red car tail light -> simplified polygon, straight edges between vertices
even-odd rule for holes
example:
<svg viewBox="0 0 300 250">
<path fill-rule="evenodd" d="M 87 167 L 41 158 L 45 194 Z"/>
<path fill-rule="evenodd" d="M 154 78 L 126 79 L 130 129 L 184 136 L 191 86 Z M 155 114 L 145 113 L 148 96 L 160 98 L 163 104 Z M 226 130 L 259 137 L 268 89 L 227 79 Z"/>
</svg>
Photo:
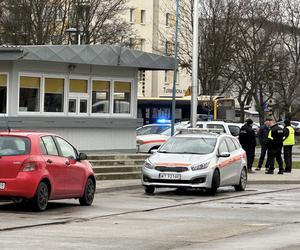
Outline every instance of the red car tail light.
<svg viewBox="0 0 300 250">
<path fill-rule="evenodd" d="M 37 168 L 37 166 L 35 162 L 31 162 L 25 161 L 23 165 L 23 167 L 22 171 L 27 172 L 35 171 Z"/>
</svg>

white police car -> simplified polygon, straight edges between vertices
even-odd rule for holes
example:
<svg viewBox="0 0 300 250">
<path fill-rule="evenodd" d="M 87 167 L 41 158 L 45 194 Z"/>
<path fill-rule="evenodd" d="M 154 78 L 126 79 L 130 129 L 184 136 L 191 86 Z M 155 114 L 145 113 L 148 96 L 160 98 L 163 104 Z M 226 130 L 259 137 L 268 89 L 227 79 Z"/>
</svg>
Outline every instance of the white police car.
<svg viewBox="0 0 300 250">
<path fill-rule="evenodd" d="M 145 161 L 142 172 L 142 183 L 146 193 L 153 193 L 155 188 L 164 187 L 169 187 L 180 188 L 180 187 L 205 189 L 211 194 L 215 194 L 219 186 L 234 186 L 237 191 L 244 191 L 246 187 L 247 181 L 246 154 L 235 137 L 227 134 L 223 134 L 213 133 L 208 130 L 200 129 L 183 129 L 180 133 L 170 138 L 161 146 L 157 152 L 152 155 Z"/>
</svg>

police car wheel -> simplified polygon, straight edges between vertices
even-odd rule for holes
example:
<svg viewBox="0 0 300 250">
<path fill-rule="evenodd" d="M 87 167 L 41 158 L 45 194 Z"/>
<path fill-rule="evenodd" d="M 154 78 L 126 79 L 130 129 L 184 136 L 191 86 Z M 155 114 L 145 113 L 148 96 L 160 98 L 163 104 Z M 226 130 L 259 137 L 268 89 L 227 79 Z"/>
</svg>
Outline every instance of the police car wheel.
<svg viewBox="0 0 300 250">
<path fill-rule="evenodd" d="M 144 186 L 145 193 L 148 194 L 153 194 L 155 190 L 155 187 L 153 186 Z"/>
<path fill-rule="evenodd" d="M 212 180 L 211 188 L 206 189 L 207 194 L 211 195 L 215 195 L 220 184 L 220 175 L 218 170 L 215 170 L 213 175 Z"/>
<path fill-rule="evenodd" d="M 234 186 L 235 190 L 238 191 L 245 191 L 247 183 L 247 171 L 245 167 L 244 167 L 241 172 L 239 184 Z"/>
</svg>

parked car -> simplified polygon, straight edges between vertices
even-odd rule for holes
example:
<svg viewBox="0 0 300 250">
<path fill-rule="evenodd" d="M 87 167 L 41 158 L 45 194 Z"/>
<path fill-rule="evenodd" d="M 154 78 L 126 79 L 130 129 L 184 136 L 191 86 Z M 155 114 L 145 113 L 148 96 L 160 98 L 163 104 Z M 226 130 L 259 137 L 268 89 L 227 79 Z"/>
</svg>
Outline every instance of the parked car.
<svg viewBox="0 0 300 250">
<path fill-rule="evenodd" d="M 142 136 L 137 136 L 137 152 L 144 153 L 151 153 L 151 150 L 158 149 L 171 135 L 171 129 L 168 129 L 157 135 L 151 135 L 153 134 Z M 223 131 L 223 133 L 237 137 L 238 137 L 241 128 L 243 124 L 239 123 L 230 123 L 222 121 L 198 121 L 197 123 L 197 127 L 199 128 L 210 129 L 219 129 Z M 181 128 L 186 128 L 190 127 L 190 123 L 188 122 L 182 122 L 176 124 L 176 129 Z"/>
<path fill-rule="evenodd" d="M 295 135 L 298 136 L 300 135 L 300 122 L 298 121 L 291 121 L 291 125 L 294 129 L 295 131 Z M 279 123 L 278 121 L 278 125 L 282 127 L 283 128 L 285 126 L 284 121 L 280 121 Z"/>
<path fill-rule="evenodd" d="M 136 137 L 137 152 L 140 153 L 151 153 L 152 150 L 157 149 L 171 136 L 171 128 L 169 128 L 159 133 L 161 134 L 156 134 L 140 135 Z M 186 122 L 182 123 L 177 123 L 175 126 L 175 130 L 179 129 L 180 128 L 189 127 L 190 125 Z"/>
<path fill-rule="evenodd" d="M 87 160 L 87 155 L 83 153 L 79 153 L 68 141 L 57 135 L 46 133 L 34 132 L 17 131 L 13 132 L 0 132 L 0 198 L 25 201 L 36 210 L 42 211 L 47 209 L 48 200 L 59 199 L 74 198 L 78 199 L 81 205 L 89 206 L 93 202 L 96 185 L 96 181 L 91 164 Z"/>
<path fill-rule="evenodd" d="M 246 155 L 238 141 L 233 135 L 210 133 L 200 129 L 198 133 L 191 133 L 189 129 L 187 133 L 180 133 L 170 138 L 160 147 L 158 151 L 149 157 L 145 162 L 142 171 L 142 183 L 146 193 L 153 193 L 155 189 L 160 187 L 183 188 L 193 188 L 206 189 L 210 194 L 215 194 L 219 186 L 234 186 L 237 191 L 244 191 L 247 183 Z"/>
<path fill-rule="evenodd" d="M 136 129 L 136 132 L 137 136 L 143 135 L 154 134 L 159 134 L 166 130 L 167 129 L 171 127 L 171 124 L 147 124 L 149 125 L 145 125 Z"/>
</svg>

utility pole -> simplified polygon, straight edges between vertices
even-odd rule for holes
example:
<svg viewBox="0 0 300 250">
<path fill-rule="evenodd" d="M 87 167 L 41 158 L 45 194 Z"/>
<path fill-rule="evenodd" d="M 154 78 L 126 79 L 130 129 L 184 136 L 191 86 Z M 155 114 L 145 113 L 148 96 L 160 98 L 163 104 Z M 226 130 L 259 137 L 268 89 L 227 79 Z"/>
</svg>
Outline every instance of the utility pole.
<svg viewBox="0 0 300 250">
<path fill-rule="evenodd" d="M 178 46 L 178 39 L 179 21 L 179 0 L 176 0 L 176 20 L 175 39 L 174 58 L 174 73 L 173 82 L 172 101 L 172 105 L 171 124 L 171 135 L 173 136 L 175 133 L 175 125 L 176 107 L 176 90 L 177 76 L 178 60 L 177 62 Z"/>
<path fill-rule="evenodd" d="M 194 129 L 196 126 L 197 120 L 197 116 L 198 96 L 198 65 L 199 67 L 198 60 L 198 52 L 199 28 L 199 0 L 194 0 L 194 6 L 193 11 L 194 9 L 193 18 L 193 55 L 192 76 L 192 86 L 191 107 L 191 124 Z"/>
</svg>

